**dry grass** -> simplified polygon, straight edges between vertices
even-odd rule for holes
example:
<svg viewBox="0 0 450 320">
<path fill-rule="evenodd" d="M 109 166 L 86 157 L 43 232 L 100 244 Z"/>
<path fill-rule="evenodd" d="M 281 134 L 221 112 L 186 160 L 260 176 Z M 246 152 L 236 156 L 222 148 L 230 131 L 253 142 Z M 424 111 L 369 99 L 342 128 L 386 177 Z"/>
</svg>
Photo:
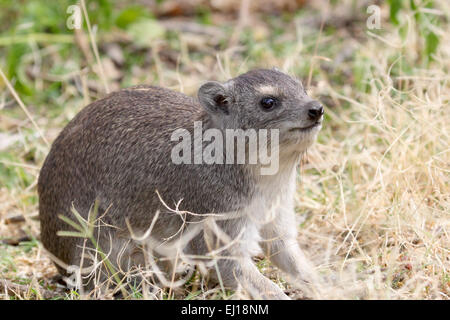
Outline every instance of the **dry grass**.
<svg viewBox="0 0 450 320">
<path fill-rule="evenodd" d="M 165 61 L 168 43 L 164 39 L 154 42 L 151 49 L 152 61 L 143 68 L 130 68 L 124 84 L 157 83 L 192 95 L 204 79 L 222 80 L 257 66 L 276 66 L 306 80 L 311 69 L 312 83 L 309 93 L 325 103 L 327 117 L 318 141 L 308 152 L 308 156 L 300 171 L 297 204 L 299 219 L 303 221 L 299 228 L 299 241 L 316 266 L 327 285 L 323 297 L 333 299 L 448 299 L 450 295 L 450 146 L 450 76 L 450 8 L 446 0 L 436 1 L 436 13 L 446 21 L 435 28 L 441 42 L 433 62 L 426 64 L 419 54 L 423 44 L 411 12 L 405 14 L 403 18 L 409 20 L 409 31 L 403 40 L 396 29 L 383 18 L 381 32 L 371 34 L 365 27 L 365 21 L 356 23 L 355 29 L 339 28 L 331 34 L 323 33 L 319 39 L 320 20 L 316 27 L 306 28 L 300 18 L 282 25 L 287 31 L 273 39 L 269 35 L 271 29 L 256 16 L 253 26 L 253 42 L 215 52 L 213 38 L 203 35 L 181 34 L 179 38 L 179 54 L 175 64 Z M 33 240 L 16 246 L 0 244 L 0 277 L 26 286 L 17 288 L 16 297 L 24 299 L 46 297 L 47 290 L 60 297 L 79 298 L 75 293 L 63 294 L 51 278 L 57 273 L 38 242 L 39 228 L 37 219 L 36 178 L 48 148 L 26 115 L 20 112 L 0 113 L 1 149 L 0 168 L 20 177 L 16 184 L 0 183 L 0 238 L 15 239 L 26 236 Z M 80 69 L 74 73 L 84 90 L 79 90 L 72 77 L 64 78 L 58 96 L 53 98 L 56 104 L 63 105 L 56 115 L 32 103 L 29 107 L 32 116 L 48 140 L 52 141 L 63 126 L 85 103 L 101 94 L 88 89 L 97 74 Z M 197 274 L 189 286 L 175 293 L 163 289 L 150 298 L 224 298 L 220 288 L 206 289 Z M 58 53 L 58 44 L 34 48 L 27 61 L 34 66 L 39 62 L 41 74 L 48 74 L 49 65 L 69 65 Z M 108 68 L 104 71 L 111 88 L 119 86 L 108 57 L 103 53 L 102 60 Z M 283 285 L 282 277 L 264 260 L 259 262 L 261 270 Z M 37 89 L 44 90 L 55 80 L 36 76 L 32 83 Z M 5 90 L 0 99 L 6 104 L 14 98 Z M 345 1 L 337 11 L 350 11 L 350 1 Z M 12 216 L 24 217 L 22 222 L 9 221 Z M 0 296 L 11 297 L 11 289 L 6 295 L 0 287 Z M 322 5 L 323 12 L 332 12 L 332 8 Z M 300 294 L 292 289 L 290 294 L 295 298 Z M 196 51 L 203 52 L 200 61 Z M 383 17 L 388 14 L 383 6 Z"/>
</svg>

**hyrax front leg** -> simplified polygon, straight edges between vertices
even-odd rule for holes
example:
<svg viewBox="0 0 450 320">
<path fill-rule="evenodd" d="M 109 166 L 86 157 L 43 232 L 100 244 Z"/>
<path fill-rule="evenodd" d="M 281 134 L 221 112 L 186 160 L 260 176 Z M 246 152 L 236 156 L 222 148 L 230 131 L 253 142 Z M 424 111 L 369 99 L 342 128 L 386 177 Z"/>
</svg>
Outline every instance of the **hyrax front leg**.
<svg viewBox="0 0 450 320">
<path fill-rule="evenodd" d="M 294 282 L 293 285 L 304 283 L 309 284 L 309 288 L 315 290 L 315 294 L 319 294 L 319 281 L 313 267 L 300 248 L 297 239 L 297 224 L 295 218 L 295 213 L 293 207 L 287 206 L 279 206 L 274 212 L 271 221 L 264 225 L 261 230 L 261 235 L 263 238 L 261 245 L 267 257 L 278 267 L 283 271 L 287 273 Z"/>
<path fill-rule="evenodd" d="M 227 287 L 236 288 L 240 285 L 253 299 L 285 300 L 289 300 L 289 297 L 273 282 L 260 273 L 250 257 L 237 259 L 230 256 L 229 258 L 225 257 L 217 261 L 218 270 L 224 285 Z"/>
<path fill-rule="evenodd" d="M 289 298 L 278 286 L 260 272 L 253 262 L 252 256 L 259 248 L 259 242 L 260 238 L 258 228 L 246 217 L 214 222 L 210 224 L 204 238 L 207 247 L 207 251 L 212 255 L 215 260 L 215 267 L 216 279 L 222 282 L 226 287 L 237 288 L 239 285 L 255 299 L 267 299 L 288 300 Z"/>
</svg>

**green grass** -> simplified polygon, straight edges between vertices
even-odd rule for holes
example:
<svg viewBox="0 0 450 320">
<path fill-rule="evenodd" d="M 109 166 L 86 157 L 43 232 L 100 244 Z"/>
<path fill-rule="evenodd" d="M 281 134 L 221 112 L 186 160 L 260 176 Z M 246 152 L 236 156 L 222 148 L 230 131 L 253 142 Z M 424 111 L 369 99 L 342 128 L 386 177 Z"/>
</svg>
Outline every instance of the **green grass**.
<svg viewBox="0 0 450 320">
<path fill-rule="evenodd" d="M 366 8 L 355 6 L 352 0 L 330 5 L 325 1 L 281 14 L 251 11 L 253 22 L 239 33 L 237 47 L 231 49 L 230 42 L 237 23 L 237 16 L 204 7 L 194 9 L 186 19 L 215 32 L 215 36 L 168 29 L 153 10 L 123 1 L 87 1 L 90 23 L 97 28 L 96 43 L 106 75 L 101 74 L 89 40 L 87 26 L 83 25 L 85 53 L 74 39 L 74 32 L 66 27 L 67 7 L 76 2 L 67 0 L 55 1 L 2 1 L 0 36 L 0 66 L 49 142 L 88 103 L 105 95 L 104 80 L 112 90 L 143 83 L 161 85 L 193 95 L 204 80 L 224 80 L 256 67 L 278 67 L 307 82 L 311 73 L 311 83 L 307 93 L 325 103 L 326 113 L 323 129 L 300 170 L 296 211 L 299 216 L 299 241 L 328 283 L 326 297 L 358 299 L 448 299 L 450 294 L 449 228 L 450 197 L 448 173 L 450 84 L 448 76 L 450 67 L 450 39 L 449 8 L 446 1 L 387 1 L 382 7 L 381 30 L 366 30 Z M 55 292 L 53 299 L 80 299 L 79 292 L 60 292 L 51 278 L 57 273 L 39 243 L 39 222 L 33 218 L 37 211 L 36 178 L 49 149 L 0 78 L 0 240 L 28 235 L 33 239 L 14 246 L 0 244 L 0 278 L 30 287 L 33 291 L 15 296 L 0 292 L 0 297 L 15 299 L 37 299 L 39 288 Z M 227 299 L 234 293 L 215 288 L 203 288 L 198 271 L 180 293 L 162 289 L 155 297 L 161 299 Z M 260 260 L 257 267 L 284 287 L 288 287 L 282 276 L 272 271 L 268 260 Z M 25 222 L 5 223 L 11 213 L 25 216 Z M 326 8 L 335 14 L 326 21 L 320 32 L 321 16 Z M 124 62 L 117 63 L 110 45 L 117 46 Z M 135 286 L 131 298 L 146 298 Z M 348 24 L 341 22 L 349 12 L 352 18 Z"/>
</svg>

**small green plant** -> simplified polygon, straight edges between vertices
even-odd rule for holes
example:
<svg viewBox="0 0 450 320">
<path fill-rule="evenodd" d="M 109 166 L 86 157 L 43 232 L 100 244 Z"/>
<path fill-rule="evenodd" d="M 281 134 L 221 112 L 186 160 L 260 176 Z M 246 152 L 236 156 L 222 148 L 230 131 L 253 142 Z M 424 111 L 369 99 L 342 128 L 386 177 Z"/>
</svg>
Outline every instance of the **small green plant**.
<svg viewBox="0 0 450 320">
<path fill-rule="evenodd" d="M 427 59 L 427 63 L 434 60 L 433 56 L 436 52 L 440 43 L 440 39 L 432 28 L 439 25 L 439 20 L 436 16 L 422 10 L 422 8 L 429 9 L 434 9 L 434 2 L 431 0 L 410 0 L 408 5 L 408 1 L 398 0 L 389 0 L 388 2 L 390 10 L 390 20 L 394 25 L 399 26 L 399 32 L 404 38 L 406 35 L 407 23 L 402 24 L 398 18 L 398 15 L 401 9 L 409 9 L 414 12 L 413 17 L 415 21 L 419 35 L 425 40 L 422 48 L 422 52 Z"/>
<path fill-rule="evenodd" d="M 119 274 L 102 249 L 100 248 L 94 235 L 94 231 L 96 227 L 98 211 L 99 202 L 97 200 L 94 205 L 93 210 L 89 210 L 88 219 L 84 219 L 74 207 L 72 207 L 71 212 L 75 217 L 78 223 L 63 215 L 59 215 L 59 218 L 75 229 L 77 231 L 58 231 L 57 234 L 59 236 L 70 237 L 75 237 L 87 239 L 91 242 L 97 252 L 100 254 L 102 261 L 115 280 L 116 284 L 120 289 L 122 294 L 125 297 L 129 295 L 122 285 L 123 280 L 119 278 Z"/>
</svg>

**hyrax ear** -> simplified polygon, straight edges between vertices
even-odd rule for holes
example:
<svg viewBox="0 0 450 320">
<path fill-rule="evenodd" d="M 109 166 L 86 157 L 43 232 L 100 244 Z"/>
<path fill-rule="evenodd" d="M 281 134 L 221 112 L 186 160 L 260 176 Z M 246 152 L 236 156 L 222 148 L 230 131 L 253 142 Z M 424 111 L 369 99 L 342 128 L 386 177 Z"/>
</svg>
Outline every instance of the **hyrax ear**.
<svg viewBox="0 0 450 320">
<path fill-rule="evenodd" d="M 206 108 L 208 112 L 215 114 L 220 113 L 225 114 L 229 114 L 229 109 L 230 99 L 228 91 L 226 87 L 222 84 L 218 82 L 212 81 L 204 84 L 199 88 L 198 93 L 198 98 L 201 104 Z"/>
</svg>

